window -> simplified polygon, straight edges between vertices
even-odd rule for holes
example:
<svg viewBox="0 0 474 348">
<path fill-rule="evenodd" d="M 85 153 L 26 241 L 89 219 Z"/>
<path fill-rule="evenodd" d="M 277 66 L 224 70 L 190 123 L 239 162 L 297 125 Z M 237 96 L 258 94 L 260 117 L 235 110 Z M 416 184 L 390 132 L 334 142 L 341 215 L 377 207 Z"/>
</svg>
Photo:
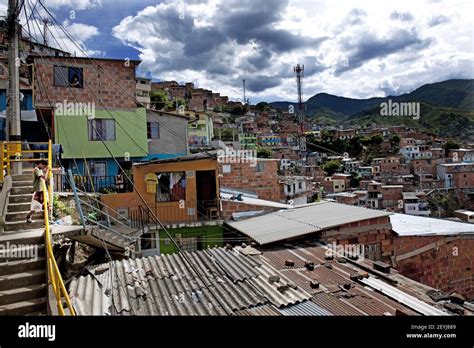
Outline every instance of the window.
<svg viewBox="0 0 474 348">
<path fill-rule="evenodd" d="M 88 121 L 88 137 L 89 141 L 115 141 L 116 139 L 115 124 L 115 120 L 109 119 L 93 119 Z"/>
<path fill-rule="evenodd" d="M 72 67 L 58 66 L 54 66 L 54 86 L 64 87 L 83 88 L 83 68 Z"/>
<path fill-rule="evenodd" d="M 158 183 L 156 193 L 156 202 L 165 202 L 185 200 L 186 198 L 186 176 L 184 172 L 173 172 L 169 173 L 156 173 L 158 179 Z"/>
<path fill-rule="evenodd" d="M 159 139 L 160 137 L 159 127 L 159 123 L 157 122 L 148 122 L 147 125 L 147 138 L 150 139 Z"/>
<path fill-rule="evenodd" d="M 197 237 L 180 237 L 182 238 L 177 238 L 177 244 L 179 245 L 180 249 L 184 251 L 191 252 L 198 250 L 197 245 L 198 245 L 197 241 Z"/>
<path fill-rule="evenodd" d="M 303 189 L 303 185 L 302 182 L 299 182 L 298 184 L 298 188 L 301 189 Z"/>
<path fill-rule="evenodd" d="M 107 176 L 107 163 L 104 161 L 90 161 L 88 164 L 91 176 Z"/>
<path fill-rule="evenodd" d="M 265 163 L 261 162 L 258 162 L 256 168 L 256 172 L 263 172 L 265 169 Z"/>
</svg>

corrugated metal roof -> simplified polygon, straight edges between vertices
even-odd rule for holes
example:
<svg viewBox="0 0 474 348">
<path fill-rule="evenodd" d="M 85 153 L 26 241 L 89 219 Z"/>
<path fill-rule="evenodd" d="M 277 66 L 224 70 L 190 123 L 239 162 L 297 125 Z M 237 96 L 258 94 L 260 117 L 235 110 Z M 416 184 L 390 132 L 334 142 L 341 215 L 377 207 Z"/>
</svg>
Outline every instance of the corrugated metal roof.
<svg viewBox="0 0 474 348">
<path fill-rule="evenodd" d="M 379 291 L 393 299 L 406 305 L 420 313 L 426 315 L 449 315 L 448 313 L 443 311 L 428 304 L 412 296 L 407 294 L 400 290 L 386 283 L 379 279 L 372 277 L 360 280 L 361 282 Z"/>
<path fill-rule="evenodd" d="M 389 217 L 392 225 L 392 230 L 400 236 L 415 236 L 438 235 L 451 235 L 470 234 L 474 234 L 474 224 L 433 218 L 402 214 L 394 214 Z"/>
<path fill-rule="evenodd" d="M 256 259 L 245 255 L 236 250 L 227 250 L 223 248 L 216 248 L 212 249 L 208 249 L 206 252 L 220 267 L 234 282 L 243 280 L 252 277 L 259 276 L 255 269 L 262 264 Z"/>
<path fill-rule="evenodd" d="M 354 222 L 380 217 L 388 216 L 391 214 L 384 211 L 376 210 L 330 202 L 322 202 L 301 207 L 275 212 L 241 221 L 231 222 L 227 222 L 228 225 L 253 239 L 262 245 L 304 235 L 326 229 Z"/>
<path fill-rule="evenodd" d="M 263 263 L 263 265 L 258 268 L 259 276 L 247 280 L 251 283 L 263 293 L 267 300 L 277 307 L 285 306 L 303 301 L 310 298 L 312 296 L 302 289 L 290 287 L 284 290 L 279 290 L 279 287 L 285 286 L 289 284 L 295 284 L 291 281 L 280 272 Z M 270 276 L 275 276 L 279 277 L 279 280 L 275 282 L 270 281 Z"/>
<path fill-rule="evenodd" d="M 286 316 L 331 316 L 332 314 L 328 311 L 311 301 L 304 301 L 304 302 L 288 306 L 288 307 L 283 308 L 277 310 Z"/>
<path fill-rule="evenodd" d="M 279 270 L 293 268 L 300 268 L 304 266 L 305 262 L 303 258 L 290 252 L 289 250 L 285 249 L 278 249 L 276 250 L 271 250 L 263 252 L 261 257 L 266 261 L 273 267 Z M 286 261 L 290 261 L 295 262 L 293 266 L 286 265 Z"/>
<path fill-rule="evenodd" d="M 297 270 L 293 269 L 291 270 L 286 270 L 282 271 L 282 274 L 297 285 L 299 287 L 310 294 L 311 294 L 323 291 L 321 289 L 317 289 L 311 288 L 310 283 L 312 280 L 306 273 L 304 270 Z"/>
<path fill-rule="evenodd" d="M 328 293 L 317 293 L 319 294 L 314 294 L 311 300 L 317 304 L 317 305 L 326 310 L 334 315 L 347 316 L 357 316 L 364 315 L 364 312 L 361 311 L 341 300 L 337 295 Z"/>
<path fill-rule="evenodd" d="M 223 315 L 229 312 L 265 303 L 264 295 L 246 280 L 245 270 L 250 273 L 249 277 L 258 276 L 257 272 L 251 271 L 253 265 L 258 267 L 258 262 L 242 254 L 236 255 L 221 248 L 208 253 L 204 252 L 197 252 L 188 254 L 201 277 L 191 268 L 187 266 L 184 260 L 176 254 L 159 257 L 155 256 L 144 258 L 116 261 L 91 269 L 92 275 L 80 277 L 72 281 L 70 288 L 70 292 L 74 302 L 80 307 L 79 314 L 114 315 Z M 229 276 L 219 267 L 222 263 L 226 269 L 232 269 Z M 234 284 L 232 276 L 238 274 L 240 282 Z M 103 273 L 99 275 L 93 275 L 98 270 Z M 232 268 L 229 264 L 229 259 L 233 261 Z M 213 263 L 217 260 L 219 266 Z M 215 259 L 209 255 L 214 255 Z M 226 262 L 222 260 L 228 258 Z"/>
<path fill-rule="evenodd" d="M 353 274 L 363 275 L 357 262 L 341 264 L 338 260 L 317 260 L 325 254 L 324 246 L 301 246 L 270 249 L 274 262 L 296 254 L 305 258 L 314 256 L 315 270 L 306 269 L 302 263 L 298 263 L 296 268 L 277 270 L 264 256 L 270 251 L 262 250 L 262 255 L 254 256 L 245 255 L 243 247 L 227 250 L 223 248 L 187 253 L 196 270 L 191 269 L 178 254 L 116 261 L 90 267 L 90 274 L 73 280 L 70 285 L 69 292 L 78 315 L 270 315 L 395 315 L 398 310 L 408 315 L 425 314 L 449 314 L 435 307 L 443 305 L 434 303 L 426 293 L 430 288 L 397 274 L 391 275 L 397 279 L 396 285 L 374 277 L 365 266 L 364 271 L 370 277 L 357 280 L 350 279 Z M 314 289 L 310 285 L 311 280 L 318 282 Z"/>
<path fill-rule="evenodd" d="M 246 309 L 240 310 L 235 312 L 236 315 L 241 316 L 280 316 L 282 315 L 276 308 L 271 305 L 261 305 Z"/>
</svg>

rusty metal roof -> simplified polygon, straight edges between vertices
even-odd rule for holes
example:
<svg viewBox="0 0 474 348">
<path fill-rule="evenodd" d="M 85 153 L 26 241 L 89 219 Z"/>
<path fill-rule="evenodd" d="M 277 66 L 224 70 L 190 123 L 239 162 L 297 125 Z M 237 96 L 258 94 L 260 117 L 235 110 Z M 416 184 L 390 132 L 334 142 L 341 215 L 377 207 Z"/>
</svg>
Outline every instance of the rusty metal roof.
<svg viewBox="0 0 474 348">
<path fill-rule="evenodd" d="M 387 281 L 376 272 L 370 270 L 370 262 L 363 260 L 341 263 L 340 259 L 324 260 L 325 247 L 321 245 L 272 247 L 268 250 L 260 247 L 261 255 L 246 255 L 243 247 L 231 249 L 218 248 L 186 253 L 194 269 L 178 254 L 115 261 L 90 267 L 89 274 L 75 279 L 70 283 L 69 292 L 78 315 L 381 315 L 395 315 L 401 312 L 407 315 L 434 313 L 447 315 L 451 314 L 443 305 L 432 300 L 426 293 L 430 288 L 400 275 L 395 271 L 390 274 L 391 281 Z M 290 268 L 283 262 L 290 257 L 296 264 Z M 305 267 L 304 260 L 314 262 L 314 269 Z"/>
</svg>

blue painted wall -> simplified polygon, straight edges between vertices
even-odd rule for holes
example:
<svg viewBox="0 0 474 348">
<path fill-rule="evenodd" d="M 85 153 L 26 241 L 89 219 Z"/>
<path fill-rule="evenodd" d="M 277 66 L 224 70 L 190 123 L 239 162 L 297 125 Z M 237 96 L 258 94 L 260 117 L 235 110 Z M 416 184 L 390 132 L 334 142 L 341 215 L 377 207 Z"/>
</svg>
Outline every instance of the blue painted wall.
<svg viewBox="0 0 474 348">
<path fill-rule="evenodd" d="M 24 96 L 23 100 L 20 104 L 21 111 L 22 110 L 33 110 L 33 102 L 32 91 L 30 90 L 21 90 L 21 92 Z M 6 109 L 6 104 L 7 98 L 6 91 L 7 90 L 4 89 L 0 90 L 0 111 L 5 111 Z"/>
</svg>

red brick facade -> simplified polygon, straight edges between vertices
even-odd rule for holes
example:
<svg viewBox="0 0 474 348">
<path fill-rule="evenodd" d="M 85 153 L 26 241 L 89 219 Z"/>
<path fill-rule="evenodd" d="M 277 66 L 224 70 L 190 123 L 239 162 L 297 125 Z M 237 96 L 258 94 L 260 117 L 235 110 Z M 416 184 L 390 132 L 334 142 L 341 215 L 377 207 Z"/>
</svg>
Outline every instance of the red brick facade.
<svg viewBox="0 0 474 348">
<path fill-rule="evenodd" d="M 389 217 L 380 217 L 347 224 L 331 230 L 321 232 L 320 238 L 327 243 L 334 243 L 343 245 L 350 244 L 363 244 L 366 248 L 366 253 L 365 257 L 372 260 L 381 260 L 389 263 L 393 247 L 393 235 L 391 231 L 391 227 Z"/>
<path fill-rule="evenodd" d="M 279 162 L 276 160 L 266 160 L 258 159 L 258 165 L 252 167 L 250 163 L 220 163 L 219 165 L 220 187 L 252 192 L 257 195 L 259 199 L 267 200 L 277 202 L 280 200 L 280 188 L 277 174 Z M 223 166 L 230 166 L 230 172 L 224 174 Z"/>
<path fill-rule="evenodd" d="M 136 89 L 135 70 L 138 61 L 95 59 L 92 61 L 86 58 L 72 57 L 57 57 L 53 58 L 41 57 L 34 57 L 35 71 L 35 107 L 51 107 L 51 104 L 62 103 L 65 101 L 73 103 L 81 103 L 94 102 L 96 108 L 120 108 L 127 109 L 136 108 L 137 105 L 134 99 Z M 54 65 L 58 66 L 79 68 L 83 68 L 83 88 L 74 88 L 55 86 L 54 81 Z M 44 91 L 45 87 L 47 90 L 47 97 Z"/>
<path fill-rule="evenodd" d="M 409 237 L 398 237 L 394 238 L 394 256 L 397 257 L 414 251 L 421 248 L 426 247 L 427 250 L 402 260 L 397 261 L 396 269 L 405 276 L 448 293 L 455 292 L 462 295 L 470 300 L 474 300 L 474 239 L 467 237 L 455 238 L 451 240 L 445 236 L 411 236 Z"/>
</svg>

